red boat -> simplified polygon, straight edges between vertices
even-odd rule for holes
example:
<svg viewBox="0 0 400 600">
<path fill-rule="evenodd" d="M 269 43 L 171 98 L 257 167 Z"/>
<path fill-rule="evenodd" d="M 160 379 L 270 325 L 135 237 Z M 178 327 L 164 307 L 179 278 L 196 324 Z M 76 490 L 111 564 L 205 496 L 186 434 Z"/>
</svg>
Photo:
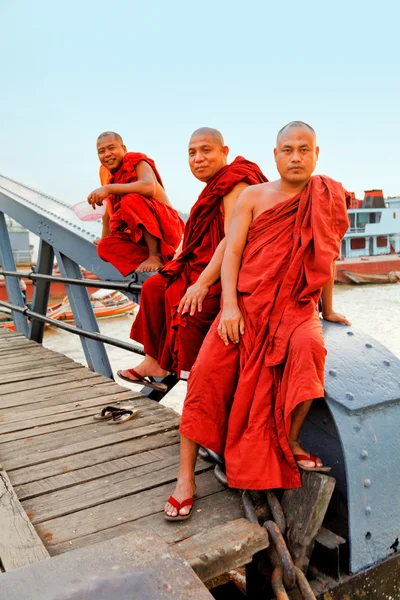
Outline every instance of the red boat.
<svg viewBox="0 0 400 600">
<path fill-rule="evenodd" d="M 109 318 L 126 315 L 132 313 L 137 308 L 137 304 L 118 291 L 100 289 L 93 293 L 90 298 L 94 313 L 97 319 Z M 67 296 L 63 301 L 48 307 L 47 317 L 54 319 L 73 322 L 74 318 Z M 5 327 L 11 330 L 15 329 L 14 323 L 11 317 L 11 310 L 3 308 L 0 312 L 0 326 Z"/>
</svg>

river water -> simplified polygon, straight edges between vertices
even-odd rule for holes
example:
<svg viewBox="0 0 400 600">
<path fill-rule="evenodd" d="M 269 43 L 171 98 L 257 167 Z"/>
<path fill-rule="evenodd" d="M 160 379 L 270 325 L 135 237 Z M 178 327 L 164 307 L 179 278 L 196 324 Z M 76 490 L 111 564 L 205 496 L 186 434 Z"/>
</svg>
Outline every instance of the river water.
<svg viewBox="0 0 400 600">
<path fill-rule="evenodd" d="M 348 317 L 354 327 L 361 329 L 389 348 L 400 359 L 400 284 L 388 284 L 386 285 L 372 285 L 354 286 L 336 285 L 334 292 L 334 308 Z M 55 328 L 46 330 L 44 344 L 47 347 L 62 353 L 79 362 L 86 364 L 79 337 Z M 99 325 L 101 332 L 106 335 L 129 342 L 129 332 L 134 316 L 125 316 L 111 319 L 100 320 Z M 117 370 L 135 366 L 141 360 L 140 356 L 112 346 L 107 346 L 108 354 L 114 374 Z"/>
</svg>

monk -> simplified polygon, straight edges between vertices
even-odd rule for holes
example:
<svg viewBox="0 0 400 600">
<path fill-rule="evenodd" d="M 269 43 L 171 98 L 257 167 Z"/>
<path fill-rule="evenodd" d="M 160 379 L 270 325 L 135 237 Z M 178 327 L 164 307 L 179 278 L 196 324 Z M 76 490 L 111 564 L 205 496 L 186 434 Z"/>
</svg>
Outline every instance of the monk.
<svg viewBox="0 0 400 600">
<path fill-rule="evenodd" d="M 165 508 L 166 520 L 181 520 L 190 517 L 196 488 L 194 475 L 198 446 L 202 445 L 225 457 L 228 485 L 234 488 L 258 490 L 301 487 L 299 467 L 308 470 L 324 470 L 321 460 L 307 452 L 298 441 L 299 432 L 313 400 L 324 396 L 324 368 L 326 352 L 317 307 L 322 291 L 323 317 L 327 320 L 349 324 L 345 317 L 334 312 L 332 306 L 332 288 L 335 259 L 339 256 L 340 242 L 348 227 L 347 194 L 342 185 L 325 176 L 312 176 L 319 153 L 314 130 L 307 124 L 295 121 L 288 124 L 279 132 L 274 153 L 280 179 L 244 190 L 237 203 L 230 228 L 221 274 L 222 284 L 222 310 L 209 331 L 190 376 L 181 423 L 181 460 L 177 485 Z"/>
<path fill-rule="evenodd" d="M 146 355 L 145 360 L 135 368 L 119 372 L 120 377 L 130 382 L 149 385 L 156 389 L 165 390 L 165 384 L 152 381 L 156 377 L 164 377 L 173 370 L 181 379 L 187 379 L 206 333 L 219 311 L 221 290 L 220 271 L 226 240 L 226 235 L 238 195 L 248 186 L 267 181 L 258 166 L 242 157 L 237 157 L 232 163 L 227 164 L 229 149 L 225 144 L 222 134 L 215 129 L 204 127 L 195 131 L 190 138 L 188 150 L 190 170 L 197 179 L 206 184 L 191 212 L 185 230 L 182 251 L 175 259 L 164 266 L 159 273 L 148 279 L 142 287 L 140 309 L 132 328 L 131 338 L 143 344 Z"/>
<path fill-rule="evenodd" d="M 133 272 L 151 272 L 156 271 L 172 258 L 182 239 L 184 225 L 177 211 L 173 209 L 164 189 L 162 181 L 153 161 L 144 154 L 128 152 L 120 135 L 113 132 L 104 132 L 97 138 L 97 151 L 101 164 L 111 175 L 109 182 L 89 194 L 88 201 L 93 206 L 102 204 L 107 198 L 107 211 L 110 216 L 103 219 L 102 239 L 98 244 L 98 253 L 101 259 L 113 264 L 125 277 Z M 106 178 L 107 173 L 103 171 L 100 175 Z"/>
</svg>

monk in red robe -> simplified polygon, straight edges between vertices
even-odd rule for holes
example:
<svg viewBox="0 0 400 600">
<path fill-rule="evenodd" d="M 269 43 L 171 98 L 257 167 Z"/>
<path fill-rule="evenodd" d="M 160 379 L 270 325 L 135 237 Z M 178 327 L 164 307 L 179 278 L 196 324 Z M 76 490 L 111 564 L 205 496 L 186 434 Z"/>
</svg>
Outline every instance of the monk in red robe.
<svg viewBox="0 0 400 600">
<path fill-rule="evenodd" d="M 133 272 L 149 272 L 156 271 L 172 258 L 182 239 L 184 225 L 177 211 L 173 209 L 164 189 L 161 178 L 153 161 L 144 154 L 128 152 L 120 136 L 113 132 L 103 132 L 97 140 L 97 150 L 100 161 L 105 170 L 99 174 L 106 178 L 107 170 L 111 175 L 109 181 L 88 195 L 88 202 L 95 206 L 107 199 L 107 214 L 103 220 L 102 240 L 98 244 L 98 253 L 101 259 L 112 264 L 125 276 Z"/>
<path fill-rule="evenodd" d="M 190 376 L 181 423 L 181 464 L 176 488 L 165 508 L 167 520 L 180 520 L 190 516 L 196 489 L 194 471 L 199 444 L 224 456 L 229 487 L 255 490 L 301 487 L 299 467 L 308 470 L 324 470 L 321 460 L 302 449 L 298 440 L 299 432 L 313 400 L 324 396 L 324 367 L 326 353 L 317 305 L 322 293 L 324 319 L 348 324 L 347 319 L 332 310 L 332 287 L 335 261 L 339 254 L 340 242 L 348 227 L 346 202 L 347 194 L 342 185 L 325 176 L 312 176 L 319 152 L 313 128 L 301 122 L 291 122 L 278 133 L 275 159 L 281 179 L 246 189 L 239 198 L 231 224 L 222 270 L 222 310 L 209 331 Z"/>
<path fill-rule="evenodd" d="M 171 371 L 177 372 L 179 378 L 186 379 L 196 358 L 204 337 L 220 309 L 220 270 L 226 241 L 225 237 L 238 196 L 248 186 L 267 181 L 257 165 L 241 157 L 237 157 L 231 164 L 227 164 L 228 149 L 220 132 L 210 128 L 201 128 L 193 133 L 189 143 L 189 165 L 194 176 L 206 184 L 191 212 L 190 217 L 186 225 L 182 250 L 177 258 L 164 266 L 160 272 L 147 280 L 142 287 L 140 309 L 132 328 L 131 338 L 143 344 L 146 355 L 145 360 L 135 368 L 117 373 L 124 379 L 142 384 L 147 382 L 143 377 L 164 377 Z M 159 389 L 165 389 L 165 385 L 151 381 L 150 386 Z"/>
</svg>

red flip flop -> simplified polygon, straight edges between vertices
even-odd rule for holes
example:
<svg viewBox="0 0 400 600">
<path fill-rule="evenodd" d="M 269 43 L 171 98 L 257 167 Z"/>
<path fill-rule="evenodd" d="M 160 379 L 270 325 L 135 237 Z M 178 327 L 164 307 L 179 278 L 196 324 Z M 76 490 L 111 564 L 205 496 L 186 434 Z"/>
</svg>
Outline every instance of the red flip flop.
<svg viewBox="0 0 400 600">
<path fill-rule="evenodd" d="M 303 470 L 308 471 L 329 472 L 331 469 L 331 467 L 318 466 L 317 463 L 318 457 L 310 453 L 310 456 L 305 455 L 301 454 L 294 454 L 294 457 L 296 461 L 298 467 Z M 299 461 L 307 461 L 315 463 L 313 467 L 306 467 L 299 464 Z"/>
<path fill-rule="evenodd" d="M 178 513 L 176 516 L 170 516 L 166 514 L 164 516 L 166 521 L 180 521 L 187 520 L 191 516 L 193 508 L 194 498 L 195 497 L 191 497 L 185 500 L 180 503 L 172 496 L 168 497 L 168 502 L 177 509 Z M 190 506 L 191 508 L 190 512 L 186 515 L 182 515 L 178 512 L 185 506 Z"/>
<path fill-rule="evenodd" d="M 143 377 L 133 369 L 126 369 L 129 373 L 135 377 L 135 379 L 132 379 L 123 375 L 121 370 L 118 371 L 117 374 L 121 379 L 130 383 L 135 384 L 143 385 L 150 388 L 163 392 L 168 390 L 168 386 L 165 384 L 160 382 L 156 382 L 154 378 L 150 376 L 146 377 L 146 376 Z"/>
</svg>

